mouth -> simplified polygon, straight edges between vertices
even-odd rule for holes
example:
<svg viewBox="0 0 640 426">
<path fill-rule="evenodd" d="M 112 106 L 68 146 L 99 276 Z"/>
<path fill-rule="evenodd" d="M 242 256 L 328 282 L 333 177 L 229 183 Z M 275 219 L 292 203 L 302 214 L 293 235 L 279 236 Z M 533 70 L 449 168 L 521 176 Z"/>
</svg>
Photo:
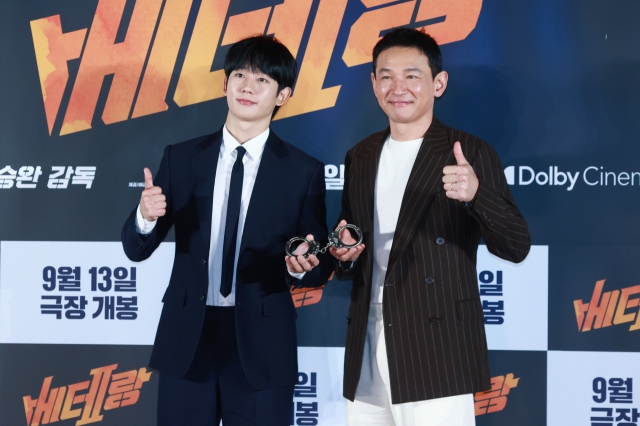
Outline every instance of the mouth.
<svg viewBox="0 0 640 426">
<path fill-rule="evenodd" d="M 407 100 L 391 100 L 387 102 L 392 106 L 397 107 L 405 107 L 410 105 L 414 102 Z"/>
<path fill-rule="evenodd" d="M 241 104 L 242 105 L 249 106 L 254 105 L 257 103 L 252 101 L 251 101 L 247 99 L 237 99 L 237 102 Z"/>
</svg>

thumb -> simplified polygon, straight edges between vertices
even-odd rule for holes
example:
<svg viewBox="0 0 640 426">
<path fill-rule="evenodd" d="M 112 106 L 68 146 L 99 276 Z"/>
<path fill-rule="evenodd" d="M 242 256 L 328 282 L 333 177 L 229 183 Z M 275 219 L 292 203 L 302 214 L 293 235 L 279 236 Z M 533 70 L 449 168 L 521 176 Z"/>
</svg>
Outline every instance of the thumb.
<svg viewBox="0 0 640 426">
<path fill-rule="evenodd" d="M 454 145 L 453 152 L 457 162 L 457 165 L 461 166 L 463 165 L 467 165 L 469 164 L 464 155 L 462 151 L 460 142 L 456 142 Z"/>
<path fill-rule="evenodd" d="M 147 168 L 144 168 L 145 190 L 153 187 L 153 180 L 151 171 Z"/>
</svg>

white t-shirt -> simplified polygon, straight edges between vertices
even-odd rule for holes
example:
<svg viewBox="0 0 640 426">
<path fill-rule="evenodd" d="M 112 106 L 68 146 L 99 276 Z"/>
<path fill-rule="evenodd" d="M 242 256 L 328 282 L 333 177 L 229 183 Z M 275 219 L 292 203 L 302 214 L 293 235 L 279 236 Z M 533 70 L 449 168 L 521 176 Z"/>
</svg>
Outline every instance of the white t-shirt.
<svg viewBox="0 0 640 426">
<path fill-rule="evenodd" d="M 373 284 L 371 296 L 371 304 L 381 304 L 383 300 L 384 281 L 401 205 L 407 183 L 418 152 L 424 138 L 408 141 L 396 141 L 389 137 L 383 146 L 378 167 L 374 197 L 374 248 Z"/>
</svg>

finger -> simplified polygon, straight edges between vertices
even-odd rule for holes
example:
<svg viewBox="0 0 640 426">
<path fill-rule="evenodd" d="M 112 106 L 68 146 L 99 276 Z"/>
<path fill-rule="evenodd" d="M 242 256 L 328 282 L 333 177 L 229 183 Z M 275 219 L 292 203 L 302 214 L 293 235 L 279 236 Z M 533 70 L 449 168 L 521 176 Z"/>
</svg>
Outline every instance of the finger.
<svg viewBox="0 0 640 426">
<path fill-rule="evenodd" d="M 144 196 L 157 195 L 162 194 L 162 188 L 158 187 L 150 187 L 152 188 L 144 189 L 142 193 L 143 195 Z"/>
<path fill-rule="evenodd" d="M 336 249 L 332 247 L 329 249 L 331 254 L 338 260 L 342 262 L 344 262 L 348 261 L 350 256 L 349 251 L 348 249 L 344 248 Z"/>
<path fill-rule="evenodd" d="M 460 142 L 455 142 L 453 152 L 456 159 L 458 165 L 460 166 L 469 164 L 463 154 Z"/>
<path fill-rule="evenodd" d="M 308 259 L 301 255 L 300 255 L 296 257 L 297 262 L 304 271 L 309 271 L 312 269 L 310 265 L 309 264 Z"/>
<path fill-rule="evenodd" d="M 347 228 L 346 228 L 341 231 L 339 238 L 343 243 L 351 245 L 351 244 L 355 243 L 355 239 L 351 236 L 351 234 Z"/>
<path fill-rule="evenodd" d="M 453 183 L 454 183 L 458 181 L 458 175 L 444 175 L 442 181 L 444 183 L 448 183 L 446 184 Z"/>
<path fill-rule="evenodd" d="M 456 200 L 460 200 L 460 195 L 457 190 L 456 192 L 455 190 L 453 191 L 447 190 L 445 193 L 445 194 L 448 198 Z"/>
<path fill-rule="evenodd" d="M 455 175 L 468 174 L 469 172 L 468 165 L 466 166 L 444 166 L 442 169 L 442 173 L 446 175 Z"/>
<path fill-rule="evenodd" d="M 152 188 L 154 186 L 153 183 L 152 173 L 151 173 L 150 169 L 146 168 L 144 168 L 145 188 L 146 189 Z"/>
<path fill-rule="evenodd" d="M 290 267 L 289 269 L 293 272 L 299 273 L 303 272 L 303 271 L 302 267 L 298 264 L 297 258 L 294 256 L 290 256 L 292 257 L 288 257 L 288 262 L 287 262 Z"/>
<path fill-rule="evenodd" d="M 307 252 L 309 247 L 308 243 L 304 242 L 305 243 L 302 243 L 297 247 L 293 253 L 294 255 L 299 256 L 297 255 L 302 255 Z"/>
<path fill-rule="evenodd" d="M 346 251 L 344 248 L 337 249 L 333 247 L 330 247 L 329 250 L 330 254 L 335 258 L 339 260 L 340 260 L 339 257 L 343 255 Z"/>
<path fill-rule="evenodd" d="M 310 255 L 307 259 L 308 262 L 311 268 L 312 269 L 317 266 L 318 266 L 320 262 L 318 258 L 314 255 Z"/>
<path fill-rule="evenodd" d="M 336 231 L 339 228 L 344 226 L 347 225 L 346 219 L 345 221 L 344 219 L 340 221 L 335 229 Z"/>
<path fill-rule="evenodd" d="M 166 196 L 162 194 L 158 194 L 156 195 L 150 195 L 146 197 L 146 199 L 153 203 L 165 202 L 166 200 Z"/>
<path fill-rule="evenodd" d="M 307 240 L 312 241 L 314 240 L 314 238 L 312 234 L 308 234 L 306 237 Z"/>
</svg>

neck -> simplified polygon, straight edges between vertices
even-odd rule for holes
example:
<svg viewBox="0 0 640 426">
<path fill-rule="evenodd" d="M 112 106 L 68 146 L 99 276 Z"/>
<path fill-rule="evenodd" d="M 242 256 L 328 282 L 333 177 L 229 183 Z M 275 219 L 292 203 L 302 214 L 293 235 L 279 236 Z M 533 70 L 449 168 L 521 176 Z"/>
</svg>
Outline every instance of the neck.
<svg viewBox="0 0 640 426">
<path fill-rule="evenodd" d="M 252 139 L 265 131 L 270 126 L 270 117 L 257 121 L 247 122 L 249 121 L 244 121 L 230 114 L 228 114 L 225 125 L 230 134 L 241 144 L 242 144 Z"/>
<path fill-rule="evenodd" d="M 390 126 L 391 136 L 393 140 L 401 142 L 404 141 L 409 141 L 419 139 L 423 137 L 431 125 L 433 118 L 432 114 L 427 114 L 417 121 L 409 123 L 401 123 L 390 120 Z"/>
</svg>

